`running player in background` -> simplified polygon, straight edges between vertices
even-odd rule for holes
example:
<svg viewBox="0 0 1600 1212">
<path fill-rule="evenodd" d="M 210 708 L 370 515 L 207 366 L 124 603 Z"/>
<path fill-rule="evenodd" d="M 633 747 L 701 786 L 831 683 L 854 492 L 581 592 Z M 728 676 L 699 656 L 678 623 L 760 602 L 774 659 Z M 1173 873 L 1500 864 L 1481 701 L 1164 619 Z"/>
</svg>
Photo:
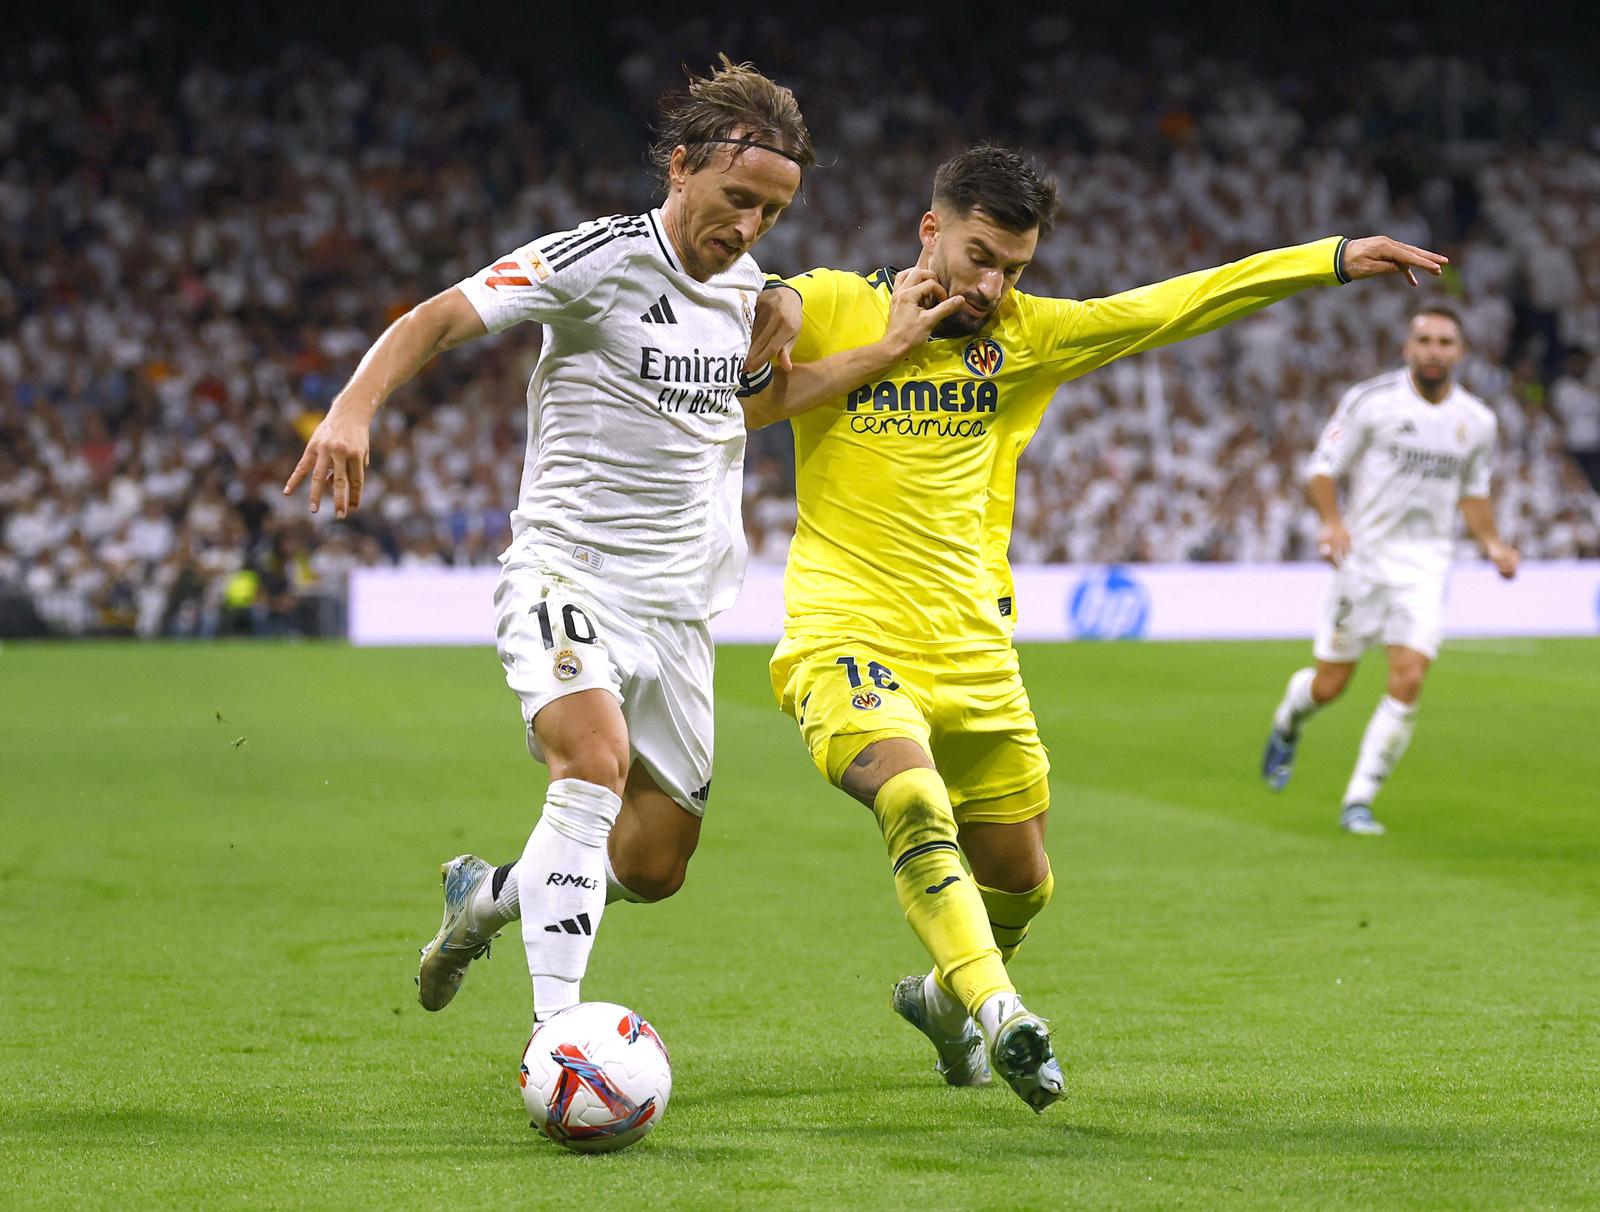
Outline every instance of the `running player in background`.
<svg viewBox="0 0 1600 1212">
<path fill-rule="evenodd" d="M 370 420 L 386 398 L 440 351 L 527 320 L 545 325 L 543 343 L 527 393 L 528 438 L 521 492 L 495 598 L 498 648 L 508 683 L 520 699 L 528 748 L 550 768 L 545 804 L 519 861 L 497 868 L 469 854 L 444 864 L 445 915 L 440 931 L 422 951 L 418 996 L 429 1011 L 444 1007 L 499 928 L 520 914 L 537 1020 L 574 1005 L 605 904 L 613 899 L 658 900 L 677 891 L 696 845 L 711 781 L 713 649 L 706 621 L 736 598 L 746 561 L 740 513 L 745 424 L 738 399 L 762 275 L 748 253 L 793 199 L 814 153 L 791 91 L 724 56 L 721 67 L 662 103 L 658 140 L 651 153 L 667 197 L 658 211 L 602 219 L 534 240 L 410 311 L 378 339 L 317 429 L 284 491 L 309 478 L 313 512 L 330 481 L 338 517 L 360 506 Z"/>
<path fill-rule="evenodd" d="M 780 357 L 771 385 L 745 403 L 753 424 L 793 417 L 799 520 L 787 567 L 785 636 L 771 660 L 772 685 L 782 708 L 796 719 L 819 772 L 872 810 L 885 839 L 900 904 L 935 966 L 896 985 L 893 1008 L 932 1039 L 950 1085 L 983 1085 L 993 1067 L 1035 1111 L 1059 1098 L 1064 1084 L 1045 1021 L 1024 1008 L 1005 969 L 1055 886 L 1044 844 L 1049 768 L 1011 642 L 1017 610 L 1007 558 L 1017 462 L 1059 384 L 1127 355 L 1207 332 L 1307 287 L 1420 269 L 1437 274 L 1444 258 L 1383 237 L 1318 240 L 1090 302 L 1030 296 L 1013 289 L 1054 220 L 1057 186 L 1012 151 L 980 145 L 939 167 L 915 269 L 858 274 L 819 268 L 765 292 L 755 342 L 762 344 L 769 325 L 801 326 L 791 365 Z M 910 307 L 938 313 L 931 340 L 913 340 L 894 317 Z"/>
<path fill-rule="evenodd" d="M 1471 534 L 1505 579 L 1515 577 L 1520 555 L 1499 538 L 1489 489 L 1497 423 L 1486 404 L 1452 381 L 1466 348 L 1458 316 L 1445 306 L 1427 306 L 1412 317 L 1403 351 L 1406 366 L 1357 385 L 1344 394 L 1309 463 L 1308 496 L 1321 518 L 1319 552 L 1335 569 L 1314 644 L 1315 666 L 1293 673 L 1275 715 L 1262 763 L 1262 775 L 1273 790 L 1282 790 L 1290 777 L 1302 725 L 1345 690 L 1362 653 L 1379 642 L 1385 646 L 1389 669 L 1386 690 L 1366 728 L 1339 820 L 1349 833 L 1375 836 L 1384 832 L 1370 805 L 1410 742 L 1423 680 L 1438 651 L 1458 506 Z M 1347 480 L 1348 522 L 1338 505 L 1338 480 Z"/>
</svg>

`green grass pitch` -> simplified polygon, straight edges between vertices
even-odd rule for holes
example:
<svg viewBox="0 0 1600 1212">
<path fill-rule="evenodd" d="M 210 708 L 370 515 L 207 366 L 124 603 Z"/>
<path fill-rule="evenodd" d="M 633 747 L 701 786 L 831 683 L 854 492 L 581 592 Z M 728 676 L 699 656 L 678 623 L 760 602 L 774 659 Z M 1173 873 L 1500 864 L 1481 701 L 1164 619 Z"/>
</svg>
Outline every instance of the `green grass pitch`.
<svg viewBox="0 0 1600 1212">
<path fill-rule="evenodd" d="M 871 818 L 820 781 L 765 688 L 764 649 L 725 649 L 719 669 L 719 764 L 704 839 L 683 894 L 659 907 L 612 906 L 584 988 L 652 1018 L 674 1053 L 676 1090 L 663 1126 L 641 1146 L 612 1157 L 570 1156 L 529 1131 L 513 1077 L 530 1010 L 525 967 L 513 933 L 439 1016 L 415 1004 L 415 950 L 437 926 L 439 861 L 469 848 L 499 862 L 520 852 L 543 787 L 491 650 L 375 651 L 316 645 L 11 645 L 0 650 L 0 890 L 6 948 L 0 978 L 0 1207 L 1186 1208 L 1594 1208 L 1600 1192 L 1600 641 L 1448 645 L 1425 693 L 1415 743 L 1377 807 L 1390 836 L 1355 840 L 1335 831 L 1337 800 L 1382 678 L 1369 664 L 1345 701 L 1310 726 L 1295 781 L 1278 797 L 1260 787 L 1255 768 L 1269 713 L 1304 644 L 1027 647 L 1023 667 L 1055 766 L 1050 841 L 1059 891 L 1014 966 L 1029 1003 L 1055 1021 L 1069 1094 L 1037 1118 L 1005 1089 L 946 1090 L 931 1071 L 932 1050 L 887 1010 L 892 980 L 925 964 L 899 914 Z"/>
</svg>

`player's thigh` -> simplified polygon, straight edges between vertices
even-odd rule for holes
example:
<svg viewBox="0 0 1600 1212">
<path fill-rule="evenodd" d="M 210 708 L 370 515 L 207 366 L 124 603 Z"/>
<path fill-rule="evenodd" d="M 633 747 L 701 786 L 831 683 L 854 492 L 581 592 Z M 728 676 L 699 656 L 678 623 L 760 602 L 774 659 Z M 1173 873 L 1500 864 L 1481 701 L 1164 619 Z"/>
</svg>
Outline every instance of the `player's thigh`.
<svg viewBox="0 0 1600 1212">
<path fill-rule="evenodd" d="M 1426 663 L 1437 658 L 1443 630 L 1444 592 L 1442 583 L 1430 581 L 1394 589 L 1391 594 L 1382 634 L 1383 642 L 1388 649 L 1402 648 L 1417 654 Z M 1401 657 L 1402 664 L 1410 668 L 1414 658 Z M 1391 671 L 1396 667 L 1391 656 Z"/>
<path fill-rule="evenodd" d="M 869 803 L 879 785 L 895 773 L 917 766 L 931 766 L 927 705 L 930 677 L 918 666 L 860 643 L 842 643 L 836 647 L 822 647 L 796 660 L 785 676 L 781 697 L 784 709 L 796 719 L 815 765 L 826 779 Z M 865 754 L 871 769 L 857 768 L 854 763 Z"/>
<path fill-rule="evenodd" d="M 1332 664 L 1351 664 L 1357 661 L 1365 650 L 1380 640 L 1388 608 L 1388 596 L 1386 588 L 1342 569 L 1334 571 L 1324 600 L 1313 645 L 1314 656 L 1320 661 Z"/>
<path fill-rule="evenodd" d="M 670 896 L 681 887 L 700 837 L 702 818 L 689 810 L 659 786 L 647 766 L 636 761 L 629 773 L 619 815 L 609 839 L 609 852 L 616 877 L 626 889 L 653 902 Z"/>
<path fill-rule="evenodd" d="M 974 804 L 1012 796 L 1044 782 L 1050 770 L 1048 752 L 1041 739 L 1014 649 L 947 662 L 938 671 L 934 686 L 931 752 L 949 790 L 958 821 L 973 819 Z"/>
<path fill-rule="evenodd" d="M 552 580 L 533 568 L 523 568 L 504 572 L 495 594 L 497 648 L 508 684 L 519 700 L 529 749 L 535 758 L 550 763 L 553 777 L 581 777 L 620 788 L 628 767 L 628 734 L 621 708 L 622 684 L 636 651 L 626 621 L 573 585 Z"/>
<path fill-rule="evenodd" d="M 702 622 L 651 619 L 640 640 L 646 651 L 623 686 L 623 707 L 636 765 L 644 767 L 653 783 L 685 813 L 698 818 L 705 810 L 711 791 L 714 754 L 714 649 L 707 626 Z"/>
</svg>

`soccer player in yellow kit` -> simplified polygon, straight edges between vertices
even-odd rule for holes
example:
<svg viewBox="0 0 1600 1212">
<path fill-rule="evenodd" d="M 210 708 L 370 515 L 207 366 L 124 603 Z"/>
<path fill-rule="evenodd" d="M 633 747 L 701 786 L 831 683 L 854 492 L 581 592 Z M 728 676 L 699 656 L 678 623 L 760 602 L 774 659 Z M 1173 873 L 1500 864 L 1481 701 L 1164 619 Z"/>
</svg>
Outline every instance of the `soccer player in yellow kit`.
<svg viewBox="0 0 1600 1212">
<path fill-rule="evenodd" d="M 798 523 L 787 566 L 785 634 L 771 661 L 772 686 L 826 779 L 872 808 L 887 844 L 899 901 L 935 967 L 896 985 L 892 1005 L 935 1043 L 944 1079 L 955 1086 L 985 1084 L 992 1067 L 1036 1111 L 1060 1097 L 1063 1080 L 1045 1021 L 1023 1007 L 1005 967 L 1053 891 L 1044 845 L 1049 767 L 1011 642 L 1018 609 L 1007 560 L 1017 463 L 1058 385 L 1118 358 L 1212 330 L 1305 288 L 1415 269 L 1438 273 L 1444 258 L 1383 237 L 1321 239 L 1093 301 L 1037 297 L 1013 289 L 1055 216 L 1056 185 L 1012 151 L 980 145 L 945 162 L 935 176 L 932 207 L 920 222 L 921 255 L 915 269 L 864 274 L 820 269 L 768 286 L 753 345 L 775 330 L 800 332 L 766 390 L 745 401 L 748 425 L 791 417 L 795 434 Z"/>
</svg>

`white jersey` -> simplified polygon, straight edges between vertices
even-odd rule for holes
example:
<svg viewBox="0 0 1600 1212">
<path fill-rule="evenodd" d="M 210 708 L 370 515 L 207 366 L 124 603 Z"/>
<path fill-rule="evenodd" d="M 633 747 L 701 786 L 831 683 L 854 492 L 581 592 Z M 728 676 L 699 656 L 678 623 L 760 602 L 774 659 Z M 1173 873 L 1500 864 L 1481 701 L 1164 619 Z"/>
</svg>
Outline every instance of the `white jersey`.
<svg viewBox="0 0 1600 1212">
<path fill-rule="evenodd" d="M 512 544 L 500 559 L 509 567 L 540 554 L 557 553 L 590 573 L 620 605 L 642 616 L 703 620 L 732 604 L 743 581 L 746 548 L 740 513 L 746 428 L 737 395 L 763 277 L 749 256 L 705 283 L 696 282 L 680 267 L 657 210 L 643 215 L 605 218 L 532 241 L 458 284 L 491 333 L 525 320 L 544 325 L 544 342 L 527 391 L 528 439 L 519 502 L 511 516 Z"/>
<path fill-rule="evenodd" d="M 1456 513 L 1462 497 L 1488 497 L 1497 421 L 1484 402 L 1455 384 L 1442 401 L 1434 405 L 1418 393 L 1406 368 L 1357 384 L 1346 392 L 1309 462 L 1308 474 L 1348 479 L 1344 516 L 1353 542 L 1346 569 L 1354 575 L 1378 584 L 1405 585 L 1446 576 L 1451 561 Z"/>
</svg>

